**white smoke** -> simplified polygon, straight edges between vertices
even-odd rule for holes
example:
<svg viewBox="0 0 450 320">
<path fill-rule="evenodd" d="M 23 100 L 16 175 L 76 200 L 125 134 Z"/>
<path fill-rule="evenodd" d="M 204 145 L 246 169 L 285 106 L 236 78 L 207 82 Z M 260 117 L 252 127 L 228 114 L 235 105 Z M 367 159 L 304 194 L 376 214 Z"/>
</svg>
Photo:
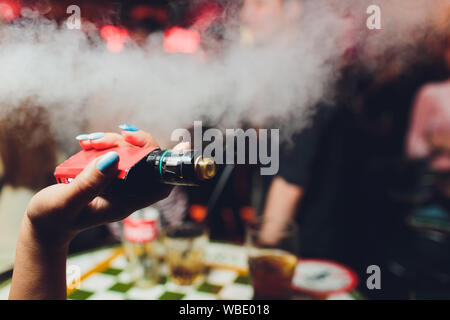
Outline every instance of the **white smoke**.
<svg viewBox="0 0 450 320">
<path fill-rule="evenodd" d="M 374 59 L 378 63 L 377 58 L 389 56 L 388 60 L 393 58 L 404 61 L 405 66 L 416 59 L 424 58 L 424 52 L 418 51 L 418 45 L 429 45 L 430 38 L 449 33 L 450 21 L 450 0 L 356 0 L 349 0 L 339 3 L 338 7 L 343 15 L 345 13 L 354 17 L 357 27 L 355 34 L 358 42 L 364 45 L 364 53 L 362 57 L 368 63 L 373 63 Z M 381 14 L 381 30 L 368 30 L 366 27 L 366 20 L 369 14 L 364 14 L 369 6 L 378 6 Z M 384 68 L 382 65 L 377 68 Z"/>
<path fill-rule="evenodd" d="M 316 15 L 318 28 L 313 28 L 301 34 L 296 41 L 287 46 L 275 43 L 252 49 L 241 48 L 238 39 L 233 39 L 227 51 L 218 58 L 213 58 L 206 62 L 195 56 L 165 53 L 161 46 L 161 35 L 152 35 L 144 48 L 130 44 L 122 53 L 114 54 L 107 51 L 103 42 L 92 29 L 89 33 L 68 29 L 44 18 L 36 18 L 0 27 L 0 98 L 2 111 L 15 107 L 26 101 L 48 108 L 52 116 L 55 133 L 64 140 L 78 133 L 81 124 L 88 120 L 90 128 L 97 130 L 116 130 L 116 125 L 123 122 L 130 123 L 152 132 L 159 138 L 167 137 L 174 128 L 191 126 L 194 120 L 205 118 L 214 124 L 220 121 L 224 125 L 234 127 L 245 121 L 261 125 L 267 125 L 266 121 L 274 117 L 283 119 L 295 115 L 298 119 L 300 128 L 303 112 L 325 94 L 333 68 L 332 60 L 340 54 L 335 42 L 338 37 L 330 36 L 330 30 L 338 30 L 339 19 L 329 10 Z"/>
</svg>

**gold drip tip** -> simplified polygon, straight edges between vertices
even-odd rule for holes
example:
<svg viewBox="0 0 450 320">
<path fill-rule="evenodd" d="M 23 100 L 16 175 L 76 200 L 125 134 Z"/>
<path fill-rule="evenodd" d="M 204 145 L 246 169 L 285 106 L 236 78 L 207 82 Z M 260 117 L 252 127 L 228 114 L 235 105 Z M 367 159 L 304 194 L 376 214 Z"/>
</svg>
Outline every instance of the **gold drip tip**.
<svg viewBox="0 0 450 320">
<path fill-rule="evenodd" d="M 196 160 L 194 164 L 194 169 L 197 176 L 200 180 L 208 180 L 214 178 L 216 174 L 216 164 L 213 159 L 209 158 L 205 158 L 201 156 L 199 156 Z"/>
</svg>

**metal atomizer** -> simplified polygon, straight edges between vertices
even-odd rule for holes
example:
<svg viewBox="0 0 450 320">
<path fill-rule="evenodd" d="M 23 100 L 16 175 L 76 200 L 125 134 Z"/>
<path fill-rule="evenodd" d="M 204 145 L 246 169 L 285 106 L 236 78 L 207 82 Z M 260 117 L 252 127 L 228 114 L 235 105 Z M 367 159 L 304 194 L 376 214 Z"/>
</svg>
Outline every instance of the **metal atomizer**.
<svg viewBox="0 0 450 320">
<path fill-rule="evenodd" d="M 216 175 L 216 165 L 213 159 L 204 157 L 196 154 L 195 150 L 191 150 L 179 152 L 171 150 L 163 150 L 157 149 L 149 154 L 145 161 L 146 164 L 153 169 L 158 177 L 160 182 L 168 184 L 179 185 L 198 185 L 199 182 L 211 179 Z"/>
</svg>

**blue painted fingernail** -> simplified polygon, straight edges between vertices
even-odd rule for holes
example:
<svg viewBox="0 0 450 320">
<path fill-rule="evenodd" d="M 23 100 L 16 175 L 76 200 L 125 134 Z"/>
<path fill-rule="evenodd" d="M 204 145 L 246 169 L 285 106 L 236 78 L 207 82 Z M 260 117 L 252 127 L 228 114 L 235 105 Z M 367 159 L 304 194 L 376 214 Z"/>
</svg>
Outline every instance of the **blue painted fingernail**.
<svg viewBox="0 0 450 320">
<path fill-rule="evenodd" d="M 87 134 L 81 134 L 77 136 L 76 135 L 76 140 L 81 141 L 89 140 L 89 135 Z"/>
<path fill-rule="evenodd" d="M 105 133 L 103 132 L 97 132 L 89 134 L 89 138 L 90 140 L 94 140 L 99 139 L 104 137 Z"/>
<path fill-rule="evenodd" d="M 126 124 L 123 124 L 119 125 L 119 128 L 126 131 L 130 131 L 134 132 L 135 131 L 139 131 L 139 128 L 136 127 L 131 125 Z"/>
<path fill-rule="evenodd" d="M 98 160 L 97 164 L 97 168 L 104 173 L 106 171 L 116 163 L 118 162 L 119 158 L 119 156 L 117 152 L 112 151 L 107 153 L 103 156 L 103 157 Z"/>
</svg>

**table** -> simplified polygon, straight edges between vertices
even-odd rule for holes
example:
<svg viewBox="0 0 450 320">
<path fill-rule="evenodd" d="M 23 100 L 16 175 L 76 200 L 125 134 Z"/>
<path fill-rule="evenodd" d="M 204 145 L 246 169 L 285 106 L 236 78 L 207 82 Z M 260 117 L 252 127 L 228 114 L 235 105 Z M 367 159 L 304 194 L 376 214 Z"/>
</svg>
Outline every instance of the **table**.
<svg viewBox="0 0 450 320">
<path fill-rule="evenodd" d="M 243 246 L 217 242 L 211 242 L 208 246 L 206 252 L 206 262 L 210 267 L 210 271 L 207 276 L 204 283 L 197 286 L 179 286 L 167 279 L 167 277 L 162 277 L 160 283 L 150 288 L 135 288 L 126 269 L 127 262 L 122 249 L 118 247 L 100 249 L 72 256 L 68 260 L 68 282 L 72 281 L 78 271 L 80 272 L 81 280 L 79 289 L 68 290 L 68 300 L 203 300 L 247 300 L 252 298 L 253 292 L 248 274 L 246 250 Z M 0 284 L 0 299 L 7 299 L 10 285 L 10 280 Z M 328 299 L 355 299 L 351 294 L 341 294 L 328 297 Z"/>
</svg>

